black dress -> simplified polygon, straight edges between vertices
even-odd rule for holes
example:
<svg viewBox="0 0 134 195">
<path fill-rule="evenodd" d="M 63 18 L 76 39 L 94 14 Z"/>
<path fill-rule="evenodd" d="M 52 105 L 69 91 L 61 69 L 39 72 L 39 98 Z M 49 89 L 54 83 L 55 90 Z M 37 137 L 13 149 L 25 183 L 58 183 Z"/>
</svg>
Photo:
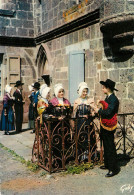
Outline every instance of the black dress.
<svg viewBox="0 0 134 195">
<path fill-rule="evenodd" d="M 91 158 L 94 159 L 96 147 L 96 141 L 95 132 L 93 128 L 93 117 L 91 115 L 91 109 L 89 105 L 83 104 L 79 104 L 77 110 L 76 114 L 77 120 L 77 128 L 78 144 L 78 150 L 79 160 L 83 161 L 84 160 L 88 159 L 88 157 L 89 151 L 91 154 Z M 85 115 L 89 117 L 88 118 L 84 117 Z M 90 152 L 89 149 L 89 147 L 90 148 Z M 90 143 L 90 147 L 89 146 Z"/>
</svg>

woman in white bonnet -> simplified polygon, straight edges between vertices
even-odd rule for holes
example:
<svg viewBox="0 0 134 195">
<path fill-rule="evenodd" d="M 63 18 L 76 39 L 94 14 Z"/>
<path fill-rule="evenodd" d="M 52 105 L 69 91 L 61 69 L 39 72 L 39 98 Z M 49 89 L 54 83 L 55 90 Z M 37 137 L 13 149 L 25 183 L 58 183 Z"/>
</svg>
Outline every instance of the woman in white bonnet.
<svg viewBox="0 0 134 195">
<path fill-rule="evenodd" d="M 54 117 L 58 117 L 58 120 L 53 121 L 53 123 L 51 123 L 51 127 L 53 134 L 53 147 L 52 147 L 54 159 L 55 159 L 55 162 L 58 162 L 58 166 L 61 167 L 62 167 L 62 162 L 61 158 L 62 150 L 61 152 L 62 146 L 61 136 L 62 134 L 62 123 L 59 123 L 59 121 L 62 121 L 66 116 L 61 114 L 61 112 L 55 112 L 55 108 L 56 109 L 60 107 L 70 107 L 71 104 L 70 103 L 64 96 L 65 95 L 65 91 L 63 85 L 60 83 L 59 83 L 54 86 L 54 91 L 55 97 L 50 101 L 52 104 L 54 108 L 53 107 L 54 113 Z M 64 134 L 66 135 L 68 131 L 68 129 L 67 120 L 65 124 L 64 122 Z M 65 140 L 65 151 L 67 146 L 68 149 L 68 143 L 66 143 L 66 138 Z M 55 140 L 57 139 L 58 141 Z"/>
<path fill-rule="evenodd" d="M 79 156 L 81 153 L 81 160 L 87 160 L 88 158 L 88 148 L 89 150 L 88 143 L 88 126 L 90 126 L 90 133 L 93 127 L 92 124 L 94 114 L 94 110 L 92 108 L 94 105 L 94 100 L 93 98 L 89 98 L 89 91 L 90 93 L 87 83 L 83 82 L 81 82 L 78 87 L 78 90 L 79 98 L 75 100 L 73 109 L 73 113 L 76 118 L 77 116 L 77 128 L 79 135 L 80 133 L 79 131 L 83 132 L 83 136 L 85 136 L 85 140 L 83 144 L 84 146 L 84 148 L 82 148 L 78 149 Z M 96 148 L 95 142 L 96 143 L 95 137 L 95 133 L 93 131 L 90 135 L 90 148 L 92 151 L 91 155 L 94 155 L 94 152 Z M 88 119 L 85 122 L 84 118 Z"/>
<path fill-rule="evenodd" d="M 39 91 L 40 95 L 41 95 L 44 88 L 48 87 L 47 84 L 42 84 L 40 87 Z M 42 96 L 38 97 L 41 98 L 41 97 Z"/>
<path fill-rule="evenodd" d="M 51 88 L 49 87 L 45 84 L 44 83 L 42 87 L 41 85 L 40 92 L 40 98 L 38 102 L 37 107 L 38 114 L 40 117 L 40 123 L 42 123 L 42 114 L 46 109 L 49 105 L 50 93 Z"/>
<path fill-rule="evenodd" d="M 45 84 L 43 84 L 42 86 L 41 84 L 40 91 L 39 90 L 40 94 L 37 105 L 37 109 L 38 115 L 37 119 L 41 120 L 40 121 L 40 125 L 44 124 L 43 123 L 43 118 L 45 113 L 46 116 L 48 114 L 48 110 L 46 109 L 49 107 L 50 91 L 52 89 Z M 37 130 L 35 133 L 35 137 L 32 153 L 32 160 L 33 162 L 37 162 L 37 138 L 38 140 L 37 135 Z M 47 127 L 47 123 L 46 121 L 46 125 Z"/>
<path fill-rule="evenodd" d="M 11 93 L 12 87 L 8 85 L 6 85 L 5 90 L 6 93 L 5 94 L 3 100 L 3 108 L 1 116 L 1 130 L 4 130 L 5 131 L 5 135 L 9 135 L 9 132 L 10 130 L 14 130 L 15 129 L 14 124 L 14 112 L 12 107 L 13 105 L 13 99 L 14 99 L 11 95 Z"/>
<path fill-rule="evenodd" d="M 79 98 L 75 100 L 74 104 L 74 108 L 73 109 L 75 115 L 77 111 L 79 105 L 83 104 L 88 105 L 92 107 L 94 104 L 94 100 L 93 98 L 89 98 L 89 94 L 90 92 L 88 86 L 86 82 L 82 82 L 78 85 L 78 89 L 77 91 L 79 95 Z M 84 116 L 84 113 L 83 114 Z M 85 116 L 86 118 L 86 115 Z"/>
<path fill-rule="evenodd" d="M 54 91 L 55 97 L 50 101 L 54 107 L 55 106 L 56 106 L 60 104 L 61 105 L 71 105 L 69 101 L 65 98 L 64 97 L 65 91 L 63 85 L 60 83 L 59 83 L 54 86 Z"/>
</svg>

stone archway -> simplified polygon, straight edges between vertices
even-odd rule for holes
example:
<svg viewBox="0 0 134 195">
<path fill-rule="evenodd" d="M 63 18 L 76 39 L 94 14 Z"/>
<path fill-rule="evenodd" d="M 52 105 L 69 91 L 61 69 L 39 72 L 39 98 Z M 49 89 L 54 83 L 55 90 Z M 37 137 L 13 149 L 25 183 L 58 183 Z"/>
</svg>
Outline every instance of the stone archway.
<svg viewBox="0 0 134 195">
<path fill-rule="evenodd" d="M 51 57 L 49 49 L 46 44 L 41 44 L 38 50 L 37 56 L 36 59 L 37 70 L 38 80 L 40 83 L 44 83 L 43 78 L 42 80 L 42 75 L 46 74 L 49 75 L 50 75 L 50 69 L 49 65 L 51 64 Z"/>
</svg>

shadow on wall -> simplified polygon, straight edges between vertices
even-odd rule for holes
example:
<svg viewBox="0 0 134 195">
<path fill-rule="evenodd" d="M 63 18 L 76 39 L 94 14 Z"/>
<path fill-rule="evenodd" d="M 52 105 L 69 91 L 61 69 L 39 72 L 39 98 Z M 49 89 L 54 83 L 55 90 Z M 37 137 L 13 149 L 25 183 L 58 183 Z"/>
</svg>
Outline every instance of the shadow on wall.
<svg viewBox="0 0 134 195">
<path fill-rule="evenodd" d="M 133 26 L 134 20 L 134 14 L 129 14 L 122 14 L 115 16 L 111 16 L 111 17 L 107 19 L 101 20 L 100 25 L 100 29 L 103 34 L 103 38 L 104 50 L 106 56 L 109 61 L 114 62 L 123 62 L 128 60 L 133 56 L 134 52 L 134 24 Z"/>
<path fill-rule="evenodd" d="M 104 51 L 108 61 L 113 62 L 124 62 L 129 60 L 133 55 L 133 53 L 131 52 L 126 51 L 120 52 L 119 51 L 118 49 L 117 51 L 117 45 L 110 44 L 110 42 L 106 37 L 104 33 L 103 35 L 103 39 Z"/>
</svg>

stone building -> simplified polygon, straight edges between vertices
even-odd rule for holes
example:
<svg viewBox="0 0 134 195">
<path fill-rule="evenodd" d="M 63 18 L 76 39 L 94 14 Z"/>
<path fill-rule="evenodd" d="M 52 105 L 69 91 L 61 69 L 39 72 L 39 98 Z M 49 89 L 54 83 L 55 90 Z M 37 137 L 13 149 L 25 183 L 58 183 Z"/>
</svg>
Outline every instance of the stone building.
<svg viewBox="0 0 134 195">
<path fill-rule="evenodd" d="M 79 82 L 84 81 L 88 83 L 90 90 L 90 95 L 95 97 L 95 99 L 102 97 L 101 86 L 99 83 L 100 80 L 106 80 L 108 77 L 116 82 L 116 87 L 120 91 L 116 93 L 120 100 L 120 113 L 133 112 L 134 104 L 134 19 L 134 0 L 48 0 L 0 0 L 0 85 L 0 96 L 2 100 L 4 92 L 4 88 L 7 82 L 13 86 L 18 79 L 20 79 L 25 83 L 24 88 L 24 95 L 27 101 L 28 85 L 36 81 L 43 83 L 42 75 L 49 75 L 51 88 L 55 84 L 60 82 L 64 85 L 66 92 L 66 97 L 70 99 L 72 104 L 77 95 L 77 87 Z M 28 103 L 25 104 L 25 120 L 27 120 L 27 107 Z"/>
</svg>

